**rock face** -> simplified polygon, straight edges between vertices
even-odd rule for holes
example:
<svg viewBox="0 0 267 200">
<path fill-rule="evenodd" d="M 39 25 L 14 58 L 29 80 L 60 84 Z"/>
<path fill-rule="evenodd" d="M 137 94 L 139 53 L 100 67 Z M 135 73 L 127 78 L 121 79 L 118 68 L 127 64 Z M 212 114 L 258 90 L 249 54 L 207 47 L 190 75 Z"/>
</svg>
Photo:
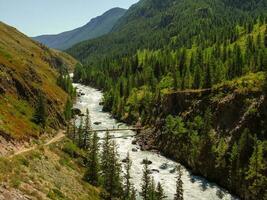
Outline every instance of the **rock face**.
<svg viewBox="0 0 267 200">
<path fill-rule="evenodd" d="M 73 108 L 72 110 L 72 114 L 75 115 L 81 115 L 82 113 L 82 111 L 81 110 L 77 108 Z"/>
<path fill-rule="evenodd" d="M 0 200 L 14 199 L 15 200 L 27 200 L 31 199 L 30 197 L 24 194 L 20 191 L 15 189 L 9 189 L 9 190 L 4 187 L 5 186 L 0 186 Z"/>
<path fill-rule="evenodd" d="M 5 24 L 0 22 L 0 121 L 1 119 L 0 134 L 8 140 L 15 139 L 29 139 L 29 137 L 39 137 L 39 127 L 31 121 L 32 119 L 38 99 L 38 94 L 42 94 L 47 105 L 48 117 L 48 127 L 55 128 L 59 127 L 65 121 L 62 117 L 62 112 L 66 101 L 67 95 L 61 88 L 57 86 L 56 81 L 58 76 L 57 69 L 64 67 L 73 68 L 78 62 L 67 54 L 57 51 L 51 50 L 44 46 L 30 39 L 15 29 Z"/>
<path fill-rule="evenodd" d="M 152 161 L 144 159 L 141 164 L 146 164 L 151 165 L 152 163 Z"/>
<path fill-rule="evenodd" d="M 159 114 L 160 121 L 164 121 L 168 115 L 180 116 L 184 122 L 191 121 L 197 116 L 202 116 L 208 107 L 211 111 L 212 115 L 211 120 L 214 136 L 220 138 L 224 138 L 229 148 L 226 155 L 230 155 L 232 144 L 238 143 L 241 135 L 247 129 L 266 140 L 266 134 L 262 135 L 261 131 L 267 130 L 267 97 L 263 92 L 259 83 L 256 87 L 249 89 L 247 88 L 243 89 L 234 85 L 225 85 L 209 90 L 189 91 L 168 93 L 162 98 L 157 111 Z M 141 132 L 138 136 L 138 143 L 145 149 L 150 149 L 155 146 L 165 155 L 181 163 L 185 166 L 191 169 L 193 173 L 203 176 L 215 182 L 241 196 L 244 194 L 241 188 L 232 188 L 228 183 L 226 178 L 229 174 L 228 164 L 225 164 L 224 167 L 216 168 L 216 163 L 214 153 L 209 149 L 202 151 L 197 160 L 190 160 L 188 154 L 181 152 L 186 144 L 182 142 L 174 137 L 162 134 L 164 123 L 152 122 L 150 128 Z M 170 173 L 174 173 L 175 169 L 169 168 L 164 164 L 159 168 L 169 170 Z M 211 145 L 218 146 L 218 141 L 212 141 Z M 249 162 L 249 158 L 245 162 Z M 241 181 L 246 182 L 245 179 Z"/>
</svg>

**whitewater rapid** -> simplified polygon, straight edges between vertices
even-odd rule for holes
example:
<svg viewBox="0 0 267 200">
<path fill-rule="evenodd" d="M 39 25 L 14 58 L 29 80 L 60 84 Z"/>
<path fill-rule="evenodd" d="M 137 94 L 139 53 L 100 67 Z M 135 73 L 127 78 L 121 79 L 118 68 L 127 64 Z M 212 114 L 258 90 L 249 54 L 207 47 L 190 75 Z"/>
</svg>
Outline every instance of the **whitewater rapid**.
<svg viewBox="0 0 267 200">
<path fill-rule="evenodd" d="M 176 174 L 170 172 L 177 164 L 177 163 L 165 157 L 149 151 L 141 151 L 138 145 L 133 145 L 132 143 L 135 133 L 131 131 L 124 131 L 120 132 L 110 133 L 115 137 L 114 139 L 118 146 L 118 151 L 121 159 L 124 159 L 129 151 L 132 162 L 132 170 L 131 168 L 132 182 L 136 188 L 140 193 L 143 166 L 141 163 L 146 158 L 153 162 L 149 167 L 153 171 L 152 175 L 156 182 L 160 181 L 163 187 L 168 200 L 173 199 L 176 188 Z M 92 123 L 94 129 L 104 129 L 118 127 L 123 128 L 127 128 L 128 126 L 115 120 L 110 114 L 102 111 L 102 106 L 99 104 L 103 96 L 102 92 L 93 88 L 79 84 L 74 84 L 78 92 L 85 93 L 76 99 L 77 101 L 74 107 L 79 108 L 85 114 L 87 107 L 89 110 Z M 203 178 L 197 176 L 193 176 L 190 171 L 183 167 L 182 169 L 183 173 L 182 180 L 183 180 L 184 198 L 186 200 L 231 200 L 238 199 L 226 191 L 215 184 L 210 182 Z M 167 169 L 159 169 L 162 164 L 167 165 Z M 104 137 L 104 133 L 99 133 L 99 138 Z M 101 125 L 95 125 L 94 122 L 101 122 Z"/>
</svg>

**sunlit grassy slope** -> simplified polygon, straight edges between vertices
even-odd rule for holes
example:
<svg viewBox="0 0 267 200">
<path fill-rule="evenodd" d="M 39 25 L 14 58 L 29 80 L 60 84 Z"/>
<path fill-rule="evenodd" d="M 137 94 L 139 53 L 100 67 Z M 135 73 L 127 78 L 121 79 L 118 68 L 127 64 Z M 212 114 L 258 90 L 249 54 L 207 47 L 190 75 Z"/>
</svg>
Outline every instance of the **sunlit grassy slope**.
<svg viewBox="0 0 267 200">
<path fill-rule="evenodd" d="M 34 150 L 21 155 L 16 156 L 11 159 L 0 158 L 0 191 L 4 191 L 2 195 L 0 192 L 0 198 L 1 200 L 1 195 L 12 197 L 19 193 L 22 197 L 27 197 L 30 199 L 42 199 L 65 200 L 79 199 L 80 200 L 95 200 L 99 199 L 99 189 L 92 186 L 83 180 L 83 174 L 85 170 L 83 166 L 83 161 L 84 153 L 79 150 L 67 139 L 56 144 L 52 144 L 49 146 L 41 146 Z M 75 152 L 76 157 L 74 159 L 70 154 Z M 4 184 L 7 189 L 3 189 Z"/>
<path fill-rule="evenodd" d="M 77 61 L 68 55 L 52 50 L 33 41 L 23 34 L 14 28 L 0 22 L 0 134 L 6 138 L 26 139 L 30 136 L 37 136 L 39 127 L 31 121 L 37 99 L 37 93 L 43 93 L 48 104 L 48 109 L 49 117 L 48 122 L 50 127 L 58 127 L 62 121 L 60 114 L 65 103 L 67 95 L 62 89 L 57 86 L 56 81 L 57 75 L 56 68 L 63 67 L 73 68 Z"/>
</svg>

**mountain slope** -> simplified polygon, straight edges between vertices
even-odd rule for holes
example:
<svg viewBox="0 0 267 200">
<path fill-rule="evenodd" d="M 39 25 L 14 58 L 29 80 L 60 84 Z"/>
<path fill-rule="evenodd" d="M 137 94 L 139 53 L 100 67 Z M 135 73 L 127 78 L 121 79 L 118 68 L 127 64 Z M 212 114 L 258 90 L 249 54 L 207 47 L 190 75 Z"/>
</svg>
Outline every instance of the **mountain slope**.
<svg viewBox="0 0 267 200">
<path fill-rule="evenodd" d="M 23 200 L 30 199 L 35 200 L 39 199 L 64 200 L 74 199 L 85 200 L 99 200 L 100 189 L 92 186 L 83 180 L 83 174 L 85 173 L 86 169 L 83 163 L 85 159 L 85 153 L 77 147 L 70 141 L 67 139 L 64 140 L 48 146 L 39 144 L 38 148 L 10 158 L 0 158 L 0 200 L 15 199 Z"/>
<path fill-rule="evenodd" d="M 172 49 L 176 49 L 180 47 L 186 47 L 190 48 L 195 45 L 208 46 L 216 42 L 221 42 L 227 38 L 234 37 L 236 33 L 236 25 L 253 21 L 255 16 L 266 15 L 266 1 L 260 0 L 248 1 L 248 0 L 240 2 L 238 1 L 218 0 L 214 1 L 206 0 L 168 0 L 164 1 L 156 0 L 142 0 L 132 6 L 118 22 L 113 29 L 112 33 L 96 39 L 83 42 L 74 46 L 67 51 L 77 58 L 90 62 L 104 56 L 115 55 L 124 55 L 130 53 L 135 53 L 137 49 L 157 49 L 165 47 Z M 203 42 L 208 38 L 212 39 L 208 44 Z M 245 8 L 250 6 L 250 10 Z"/>
<path fill-rule="evenodd" d="M 33 122 L 33 116 L 37 107 L 38 100 L 38 96 L 42 95 L 46 103 L 47 101 L 47 112 L 48 116 L 47 123 L 47 131 L 51 128 L 57 128 L 65 121 L 61 115 L 68 95 L 57 85 L 57 78 L 58 76 L 57 69 L 64 67 L 73 68 L 78 62 L 70 56 L 64 53 L 48 49 L 48 48 L 30 39 L 12 27 L 0 22 L 0 144 L 14 139 L 21 140 L 29 140 L 33 137 L 39 137 L 42 128 Z M 0 152 L 5 151 L 1 148 L 6 146 L 5 145 L 0 147 Z"/>
<path fill-rule="evenodd" d="M 34 37 L 33 39 L 42 43 L 46 45 L 51 48 L 54 48 L 63 50 L 68 48 L 75 44 L 76 44 L 82 41 L 98 37 L 110 32 L 116 22 L 125 14 L 126 10 L 121 8 L 113 8 L 102 15 L 93 19 L 87 24 L 79 28 L 66 32 L 61 33 L 56 35 L 45 35 Z"/>
<path fill-rule="evenodd" d="M 267 117 L 266 107 L 267 95 L 263 86 L 267 81 L 263 71 L 267 71 L 267 5 L 265 0 L 245 0 L 241 1 L 219 0 L 142 0 L 137 4 L 132 6 L 115 26 L 112 33 L 96 39 L 80 43 L 66 51 L 83 62 L 85 67 L 79 67 L 75 69 L 74 80 L 104 89 L 104 109 L 111 112 L 117 118 L 133 124 L 141 119 L 143 125 L 151 127 L 152 131 L 145 130 L 140 140 L 143 149 L 157 148 L 167 156 L 171 157 L 189 167 L 192 171 L 218 183 L 243 199 L 266 199 L 266 192 L 267 180 L 266 173 L 267 165 L 266 161 L 267 145 L 266 123 Z"/>
</svg>

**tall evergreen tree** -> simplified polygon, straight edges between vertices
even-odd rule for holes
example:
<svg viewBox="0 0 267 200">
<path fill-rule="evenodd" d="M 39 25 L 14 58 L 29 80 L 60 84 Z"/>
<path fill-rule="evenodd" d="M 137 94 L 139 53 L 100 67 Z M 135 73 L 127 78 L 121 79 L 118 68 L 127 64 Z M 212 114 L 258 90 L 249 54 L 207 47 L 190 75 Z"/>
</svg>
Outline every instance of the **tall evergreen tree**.
<svg viewBox="0 0 267 200">
<path fill-rule="evenodd" d="M 159 182 L 157 186 L 156 195 L 156 200 L 161 200 L 166 199 L 166 196 L 165 196 L 163 188 L 160 182 Z"/>
<path fill-rule="evenodd" d="M 149 187 L 149 200 L 156 200 L 156 188 L 154 178 L 152 177 Z"/>
<path fill-rule="evenodd" d="M 149 187 L 151 182 L 151 178 L 149 174 L 150 173 L 148 165 L 148 159 L 146 159 L 144 163 L 143 175 L 142 180 L 142 188 L 141 195 L 143 199 L 144 200 L 149 200 Z"/>
<path fill-rule="evenodd" d="M 194 89 L 198 89 L 201 88 L 201 76 L 202 76 L 200 67 L 198 66 L 200 65 L 197 65 L 195 70 L 194 77 L 193 87 Z"/>
<path fill-rule="evenodd" d="M 265 29 L 264 38 L 264 45 L 266 49 L 267 47 L 267 28 Z"/>
<path fill-rule="evenodd" d="M 70 98 L 68 98 L 66 104 L 65 103 L 64 116 L 66 121 L 69 121 L 72 117 L 72 109 L 71 111 L 73 104 L 72 106 L 72 102 Z"/>
<path fill-rule="evenodd" d="M 86 172 L 84 178 L 87 181 L 91 184 L 95 186 L 99 186 L 99 161 L 98 157 L 99 151 L 99 141 L 98 136 L 96 132 L 94 132 L 93 135 L 92 141 L 92 145 L 88 153 L 87 171 Z"/>
<path fill-rule="evenodd" d="M 185 199 L 183 197 L 183 188 L 182 173 L 181 167 L 179 164 L 177 167 L 177 171 L 178 175 L 177 176 L 176 189 L 176 193 L 174 199 L 175 200 L 181 200 Z"/>
<path fill-rule="evenodd" d="M 103 186 L 106 191 L 110 196 L 110 198 L 115 197 L 122 197 L 123 195 L 123 191 L 121 175 L 121 166 L 119 162 L 119 158 L 117 150 L 117 146 L 115 142 L 110 140 L 111 138 L 109 134 L 109 132 L 107 132 L 102 145 L 101 166 L 101 168 L 103 176 Z"/>
<path fill-rule="evenodd" d="M 125 200 L 130 199 L 131 195 L 132 185 L 130 181 L 131 179 L 130 168 L 131 170 L 132 160 L 131 162 L 129 151 L 127 154 L 125 166 L 124 184 L 124 198 Z"/>
<path fill-rule="evenodd" d="M 205 79 L 205 81 L 204 84 L 205 82 L 204 87 L 207 88 L 211 88 L 212 86 L 212 75 L 211 68 L 209 64 L 208 63 L 206 67 L 206 71 L 205 76 L 206 74 Z"/>
<path fill-rule="evenodd" d="M 71 138 L 75 143 L 76 141 L 76 119 L 74 118 L 72 126 L 72 133 Z"/>
<path fill-rule="evenodd" d="M 101 169 L 103 176 L 103 187 L 105 188 L 109 187 L 108 177 L 109 171 L 108 166 L 109 168 L 109 159 L 111 158 L 107 157 L 110 155 L 111 142 L 110 140 L 111 138 L 109 132 L 106 132 L 105 139 L 104 137 L 104 142 L 102 144 L 101 161 Z"/>
<path fill-rule="evenodd" d="M 133 186 L 131 192 L 131 194 L 129 200 L 136 200 L 137 198 L 136 190 Z"/>
<path fill-rule="evenodd" d="M 90 116 L 89 109 L 86 110 L 86 115 L 84 129 L 84 133 L 83 140 L 84 138 L 83 144 L 84 148 L 89 148 L 91 143 L 91 135 L 90 130 L 92 130 L 91 121 Z"/>
<path fill-rule="evenodd" d="M 36 107 L 35 113 L 33 117 L 33 121 L 37 124 L 42 125 L 40 126 L 44 129 L 46 127 L 47 119 L 48 115 L 47 117 L 47 108 L 46 101 L 43 95 L 44 94 L 39 93 Z"/>
<path fill-rule="evenodd" d="M 267 152 L 267 142 L 262 142 L 256 139 L 255 138 L 254 150 L 252 155 L 249 161 L 249 169 L 248 169 L 246 178 L 249 182 L 249 192 L 251 196 L 251 198 L 256 198 L 260 200 L 263 200 L 267 195 L 266 186 L 267 188 L 267 178 L 265 173 L 267 169 L 267 162 L 265 158 L 264 160 L 264 156 Z"/>
<path fill-rule="evenodd" d="M 84 126 L 83 122 L 83 118 L 81 115 L 80 120 L 80 124 L 78 130 L 78 146 L 81 148 L 83 148 L 83 139 L 84 131 L 83 124 Z"/>
<path fill-rule="evenodd" d="M 105 190 L 109 193 L 111 198 L 114 197 L 115 197 L 119 198 L 123 196 L 123 191 L 121 175 L 121 166 L 119 162 L 119 158 L 117 150 L 117 146 L 115 141 L 111 141 L 110 150 L 108 156 L 107 154 L 108 164 L 108 172 L 105 178 L 106 180 Z"/>
</svg>

